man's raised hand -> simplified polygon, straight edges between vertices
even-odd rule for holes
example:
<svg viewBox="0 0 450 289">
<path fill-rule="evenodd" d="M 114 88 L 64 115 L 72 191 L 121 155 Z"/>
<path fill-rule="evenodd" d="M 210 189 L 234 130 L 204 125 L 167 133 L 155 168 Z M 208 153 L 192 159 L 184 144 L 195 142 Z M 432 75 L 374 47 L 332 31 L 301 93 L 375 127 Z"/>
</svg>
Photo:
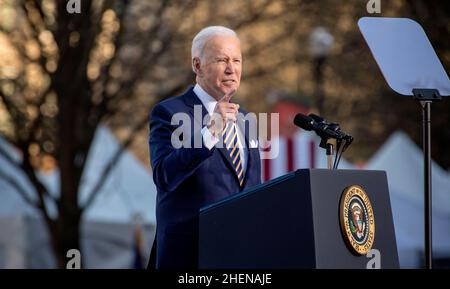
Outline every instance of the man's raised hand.
<svg viewBox="0 0 450 289">
<path fill-rule="evenodd" d="M 222 131 L 226 123 L 230 121 L 236 122 L 238 113 L 239 106 L 238 104 L 230 103 L 231 96 L 237 91 L 234 89 L 224 95 L 217 103 L 214 109 L 213 115 L 212 115 L 210 123 L 208 124 L 208 128 L 213 135 L 216 136 L 218 132 Z"/>
</svg>

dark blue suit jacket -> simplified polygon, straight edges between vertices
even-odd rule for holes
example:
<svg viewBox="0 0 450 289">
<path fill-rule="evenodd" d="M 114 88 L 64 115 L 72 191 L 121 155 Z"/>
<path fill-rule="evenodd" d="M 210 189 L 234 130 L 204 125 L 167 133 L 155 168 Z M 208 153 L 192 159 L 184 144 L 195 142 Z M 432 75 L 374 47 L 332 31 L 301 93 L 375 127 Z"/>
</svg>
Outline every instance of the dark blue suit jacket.
<svg viewBox="0 0 450 289">
<path fill-rule="evenodd" d="M 171 124 L 172 114 L 183 112 L 190 116 L 191 128 L 191 139 L 192 145 L 194 136 L 201 137 L 202 120 L 207 113 L 206 109 L 191 87 L 182 95 L 161 102 L 154 107 L 150 117 L 150 135 L 149 139 L 151 163 L 153 170 L 153 176 L 157 189 L 156 217 L 157 221 L 157 245 L 156 268 L 196 268 L 198 251 L 198 217 L 199 209 L 204 206 L 220 200 L 230 195 L 261 183 L 260 157 L 258 148 L 250 148 L 249 144 L 248 121 L 240 120 L 237 125 L 248 125 L 245 129 L 245 148 L 247 152 L 247 166 L 243 187 L 240 188 L 238 180 L 231 164 L 231 160 L 225 148 L 214 148 L 209 150 L 201 144 L 201 148 L 174 148 L 171 143 L 171 134 L 180 126 Z M 202 119 L 194 118 L 194 105 L 201 106 Z M 245 114 L 244 110 L 239 111 Z"/>
</svg>

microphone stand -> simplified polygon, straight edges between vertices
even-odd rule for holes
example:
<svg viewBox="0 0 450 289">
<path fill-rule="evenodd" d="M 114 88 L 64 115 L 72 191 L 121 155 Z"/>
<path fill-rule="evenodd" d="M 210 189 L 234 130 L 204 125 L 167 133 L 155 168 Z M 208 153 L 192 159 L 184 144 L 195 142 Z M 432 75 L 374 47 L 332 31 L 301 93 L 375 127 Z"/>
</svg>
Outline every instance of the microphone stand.
<svg viewBox="0 0 450 289">
<path fill-rule="evenodd" d="M 353 138 L 351 138 L 351 140 L 348 140 L 344 138 L 343 140 L 338 142 L 338 146 L 336 156 L 334 165 L 334 169 L 337 169 L 341 158 L 343 153 L 348 146 L 349 146 Z"/>
<path fill-rule="evenodd" d="M 321 139 L 320 147 L 324 148 L 326 150 L 327 162 L 327 167 L 328 169 L 332 169 L 334 168 L 333 159 L 334 153 L 335 155 L 336 140 L 328 137 L 322 136 Z"/>
<path fill-rule="evenodd" d="M 327 154 L 327 159 L 328 169 L 330 170 L 334 169 L 333 158 L 334 153 L 335 155 L 336 140 L 332 139 L 329 139 L 327 142 L 327 146 L 326 150 Z"/>
<path fill-rule="evenodd" d="M 305 116 L 299 113 L 293 123 L 307 130 L 314 130 L 317 135 L 321 138 L 320 147 L 326 149 L 327 163 L 327 168 L 331 170 L 333 169 L 337 169 L 342 154 L 345 150 L 351 143 L 353 141 L 353 137 L 344 133 L 340 129 L 339 124 L 335 123 L 327 123 L 322 117 L 311 114 L 309 116 Z M 333 157 L 336 152 L 336 157 L 333 164 Z M 318 122 L 315 126 L 314 122 Z"/>
<path fill-rule="evenodd" d="M 327 164 L 328 169 L 333 169 L 333 157 L 334 153 L 333 144 L 328 142 L 326 146 Z"/>
</svg>

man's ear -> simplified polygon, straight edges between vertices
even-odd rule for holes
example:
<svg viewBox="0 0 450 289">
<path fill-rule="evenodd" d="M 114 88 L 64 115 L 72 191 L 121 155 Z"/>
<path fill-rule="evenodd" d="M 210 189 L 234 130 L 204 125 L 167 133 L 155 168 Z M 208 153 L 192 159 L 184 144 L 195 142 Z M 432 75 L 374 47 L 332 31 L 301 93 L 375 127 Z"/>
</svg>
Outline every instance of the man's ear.
<svg viewBox="0 0 450 289">
<path fill-rule="evenodd" d="M 200 75 L 201 75 L 202 71 L 201 70 L 201 66 L 200 59 L 197 57 L 196 57 L 192 59 L 192 68 L 195 74 Z"/>
</svg>

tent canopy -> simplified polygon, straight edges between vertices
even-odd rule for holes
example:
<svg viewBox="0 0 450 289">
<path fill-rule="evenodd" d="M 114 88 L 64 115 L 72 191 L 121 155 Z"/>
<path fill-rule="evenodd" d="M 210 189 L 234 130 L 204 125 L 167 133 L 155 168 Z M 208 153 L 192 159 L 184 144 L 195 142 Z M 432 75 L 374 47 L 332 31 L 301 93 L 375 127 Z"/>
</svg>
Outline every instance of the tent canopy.
<svg viewBox="0 0 450 289">
<path fill-rule="evenodd" d="M 144 223 L 156 224 L 155 212 L 156 190 L 150 170 L 146 168 L 127 151 L 124 151 L 122 155 L 107 177 L 105 182 L 94 201 L 83 216 L 84 220 L 129 223 L 138 214 Z M 83 173 L 79 198 L 81 205 L 85 202 L 100 178 L 101 173 L 120 146 L 111 133 L 106 127 L 100 126 L 97 131 L 87 161 L 86 168 Z M 25 202 L 12 185 L 0 177 L 0 191 L 1 195 L 0 210 L 0 216 L 28 215 L 37 216 L 38 212 Z M 6 160 L 0 156 L 1 172 L 14 180 L 22 186 L 25 193 L 36 201 L 36 195 L 34 189 L 23 172 L 17 169 Z M 56 170 L 48 174 L 38 174 L 39 178 L 46 186 L 53 196 L 58 197 L 60 184 L 59 171 Z M 10 155 L 19 161 L 20 155 L 6 142 L 0 138 L 0 144 Z M 48 199 L 49 212 L 51 216 L 56 216 L 56 206 Z"/>
<path fill-rule="evenodd" d="M 384 170 L 387 174 L 397 242 L 401 267 L 419 267 L 423 265 L 420 261 L 424 258 L 424 196 L 423 154 L 419 147 L 403 132 L 395 132 L 368 162 L 366 169 Z M 436 258 L 450 258 L 450 175 L 433 161 L 432 166 L 432 175 L 433 234 L 433 250 Z"/>
</svg>

